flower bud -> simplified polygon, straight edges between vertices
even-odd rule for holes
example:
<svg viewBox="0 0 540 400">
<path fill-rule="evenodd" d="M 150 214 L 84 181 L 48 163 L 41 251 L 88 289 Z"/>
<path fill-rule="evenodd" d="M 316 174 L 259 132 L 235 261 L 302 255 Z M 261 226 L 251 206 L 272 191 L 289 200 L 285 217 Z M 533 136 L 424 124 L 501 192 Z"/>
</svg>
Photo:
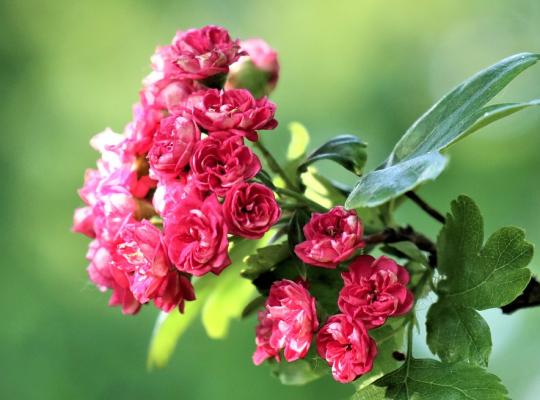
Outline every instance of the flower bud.
<svg viewBox="0 0 540 400">
<path fill-rule="evenodd" d="M 230 66 L 230 72 L 225 87 L 226 89 L 243 88 L 249 90 L 255 98 L 260 98 L 271 93 L 276 86 L 279 75 L 279 64 L 276 51 L 271 48 L 263 39 L 252 39 L 241 42 L 241 47 L 248 55 L 244 56 Z"/>
</svg>

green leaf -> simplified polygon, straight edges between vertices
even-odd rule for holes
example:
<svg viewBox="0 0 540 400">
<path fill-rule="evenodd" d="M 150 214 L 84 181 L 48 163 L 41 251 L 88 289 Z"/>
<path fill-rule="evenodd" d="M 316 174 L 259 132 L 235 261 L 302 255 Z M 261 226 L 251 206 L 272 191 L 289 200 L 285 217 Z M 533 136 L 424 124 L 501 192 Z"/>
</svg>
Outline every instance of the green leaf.
<svg viewBox="0 0 540 400">
<path fill-rule="evenodd" d="M 421 183 L 436 179 L 444 169 L 447 163 L 447 159 L 439 153 L 435 152 L 431 152 L 424 155 L 389 166 L 379 170 L 372 171 L 360 178 L 345 203 L 345 207 L 349 209 L 361 207 L 376 207 L 413 189 Z"/>
<path fill-rule="evenodd" d="M 203 304 L 208 295 L 214 287 L 216 280 L 210 280 L 205 277 L 198 280 L 193 284 L 196 292 L 197 299 L 194 301 L 186 302 L 184 312 L 182 315 L 175 309 L 169 313 L 161 312 L 158 316 L 151 337 L 147 359 L 147 368 L 150 370 L 163 367 L 167 364 L 174 350 L 179 339 L 199 314 Z"/>
<path fill-rule="evenodd" d="M 400 161 L 413 158 L 431 151 L 439 151 L 447 147 L 457 140 L 463 133 L 485 114 L 484 106 L 492 99 L 516 77 L 540 59 L 540 54 L 526 53 L 520 53 L 506 58 L 476 74 L 459 85 L 441 99 L 414 123 L 397 143 L 388 160 L 387 165 L 394 165 Z"/>
<path fill-rule="evenodd" d="M 263 273 L 272 269 L 278 264 L 291 256 L 289 245 L 286 241 L 278 244 L 274 244 L 257 249 L 256 253 L 244 258 L 245 268 L 240 272 L 243 277 L 251 280 L 255 279 Z"/>
<path fill-rule="evenodd" d="M 304 385 L 322 377 L 330 372 L 328 366 L 317 354 L 315 346 L 312 346 L 308 354 L 305 359 L 300 359 L 290 363 L 283 360 L 272 364 L 272 374 L 279 379 L 282 384 L 295 386 L 300 385 Z"/>
<path fill-rule="evenodd" d="M 257 174 L 255 178 L 268 187 L 273 190 L 275 189 L 275 186 L 272 180 L 272 177 L 264 170 L 260 170 L 258 174 Z"/>
<path fill-rule="evenodd" d="M 397 400 L 443 400 L 509 400 L 507 391 L 497 376 L 491 374 L 479 367 L 469 365 L 462 363 L 448 364 L 433 360 L 412 358 L 399 369 L 385 376 L 374 383 L 377 387 L 387 387 L 385 398 Z"/>
<path fill-rule="evenodd" d="M 272 237 L 274 232 L 270 231 L 265 234 L 260 240 L 246 240 L 242 239 L 234 242 L 229 252 L 232 263 L 219 276 L 214 278 L 218 281 L 206 300 L 202 310 L 202 322 L 209 337 L 215 339 L 222 339 L 227 335 L 230 323 L 234 319 L 240 318 L 245 306 L 254 296 L 256 290 L 250 281 L 243 279 L 239 274 L 244 265 L 243 260 L 260 246 L 264 246 Z"/>
<path fill-rule="evenodd" d="M 369 385 L 360 389 L 356 392 L 355 392 L 351 398 L 351 400 L 383 400 L 387 399 L 385 395 L 385 388 L 373 385 Z"/>
<path fill-rule="evenodd" d="M 522 72 L 540 60 L 540 54 L 521 53 L 502 60 L 494 65 L 483 70 L 459 85 L 435 104 L 410 127 L 396 145 L 385 164 L 378 169 L 367 174 L 358 181 L 346 204 L 348 208 L 377 206 L 408 191 L 429 180 L 435 179 L 443 170 L 446 164 L 441 159 L 440 152 L 463 137 L 495 120 L 527 107 L 526 103 L 519 105 L 503 105 L 484 107 L 488 102 Z M 416 173 L 412 177 L 407 167 L 413 165 Z M 530 105 L 536 105 L 534 100 Z"/>
<path fill-rule="evenodd" d="M 483 222 L 480 211 L 472 199 L 461 195 L 456 201 L 452 202 L 452 213 L 448 215 L 446 223 L 439 235 L 437 244 L 438 254 L 438 270 L 446 277 L 437 285 L 437 292 L 440 296 L 454 303 L 480 310 L 504 306 L 516 298 L 523 290 L 530 280 L 531 272 L 526 267 L 532 258 L 533 252 L 533 245 L 524 240 L 525 234 L 521 229 L 510 227 L 500 229 L 491 236 L 483 248 Z"/>
<path fill-rule="evenodd" d="M 291 136 L 291 140 L 288 147 L 287 154 L 287 161 L 299 161 L 305 156 L 310 139 L 309 133 L 305 127 L 305 126 L 298 122 L 292 122 L 288 125 L 290 132 Z"/>
<path fill-rule="evenodd" d="M 294 254 L 294 249 L 297 244 L 304 241 L 304 237 L 303 228 L 305 224 L 310 220 L 311 214 L 307 209 L 302 208 L 298 208 L 294 213 L 292 217 L 289 225 L 288 234 L 288 243 L 290 248 L 291 254 Z M 307 275 L 307 268 L 306 264 L 302 262 L 295 263 L 298 267 L 298 271 L 301 277 L 305 279 Z"/>
<path fill-rule="evenodd" d="M 332 180 L 320 175 L 315 167 L 309 166 L 306 172 L 301 174 L 301 180 L 303 185 L 306 189 L 304 194 L 310 199 L 320 204 L 325 207 L 330 208 L 336 205 L 343 203 L 352 189 L 341 183 Z"/>
<path fill-rule="evenodd" d="M 460 361 L 465 361 L 469 363 L 485 367 L 488 365 L 488 361 L 492 346 L 490 330 L 488 325 L 479 313 L 472 308 L 456 305 L 448 301 L 441 300 L 431 306 L 427 315 L 427 342 L 431 351 L 439 356 L 442 361 L 450 363 Z"/>
<path fill-rule="evenodd" d="M 490 106 L 484 107 L 482 115 L 462 136 L 461 139 L 478 130 L 498 120 L 527 108 L 535 106 L 540 106 L 540 99 L 536 99 L 528 102 L 496 104 Z"/>
<path fill-rule="evenodd" d="M 373 365 L 373 369 L 367 374 L 363 375 L 354 382 L 358 392 L 369 386 L 375 381 L 390 372 L 395 370 L 401 366 L 402 362 L 397 361 L 393 356 L 393 352 L 402 350 L 404 339 L 403 319 L 399 319 L 393 323 L 391 321 L 382 327 L 370 331 L 369 335 L 376 341 L 378 353 Z"/>
<path fill-rule="evenodd" d="M 340 135 L 328 141 L 313 151 L 307 158 L 298 168 L 299 173 L 304 172 L 310 164 L 320 160 L 331 160 L 336 162 L 357 175 L 361 175 L 367 158 L 366 150 L 367 145 L 355 136 L 351 135 Z"/>
</svg>

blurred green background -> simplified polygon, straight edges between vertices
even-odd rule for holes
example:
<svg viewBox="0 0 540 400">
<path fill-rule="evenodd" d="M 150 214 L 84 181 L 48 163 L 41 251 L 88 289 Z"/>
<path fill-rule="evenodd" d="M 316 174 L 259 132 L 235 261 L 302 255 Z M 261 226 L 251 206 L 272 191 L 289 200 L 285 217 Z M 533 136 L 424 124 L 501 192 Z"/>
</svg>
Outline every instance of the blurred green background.
<svg viewBox="0 0 540 400">
<path fill-rule="evenodd" d="M 107 298 L 87 283 L 85 254 L 87 239 L 69 233 L 73 208 L 81 204 L 75 192 L 82 183 L 83 170 L 93 165 L 97 156 L 87 144 L 91 136 L 108 125 L 119 131 L 130 118 L 131 104 L 136 101 L 141 78 L 149 71 L 149 57 L 157 44 L 166 44 L 177 29 L 213 23 L 226 26 L 235 37 L 265 37 L 280 53 L 283 75 L 273 98 L 278 104 L 281 129 L 264 135 L 272 148 L 282 152 L 288 122 L 301 120 L 313 134 L 313 146 L 338 133 L 356 133 L 370 144 L 370 166 L 380 163 L 403 131 L 442 94 L 476 71 L 508 55 L 522 51 L 540 51 L 540 4 L 539 0 L 415 1 L 394 0 L 304 1 L 277 0 L 269 1 L 17 1 L 1 0 L 0 5 L 0 119 L 2 127 L 1 166 L 4 183 L 0 197 L 2 256 L 0 303 L 3 311 L 0 326 L 0 399 L 254 399 L 344 399 L 352 390 L 328 378 L 302 388 L 283 387 L 269 375 L 268 367 L 253 367 L 250 358 L 253 347 L 253 320 L 234 323 L 230 337 L 224 341 L 209 341 L 198 323 L 187 332 L 167 369 L 151 373 L 144 370 L 147 346 L 156 311 L 148 308 L 136 317 L 126 317 L 106 306 Z M 436 184 L 425 185 L 420 194 L 445 212 L 450 201 L 462 192 L 474 197 L 484 212 L 488 233 L 505 224 L 524 226 L 531 241 L 540 243 L 540 110 L 529 110 L 494 125 L 452 148 L 452 164 Z M 539 350 L 540 308 L 504 317 L 497 309 L 486 314 L 492 326 L 494 349 L 490 369 L 501 376 L 514 399 L 537 400 L 540 389 Z M 506 101 L 540 98 L 540 66 L 529 69 L 500 97 Z M 404 205 L 398 218 L 434 235 L 438 227 L 411 205 Z M 539 255 L 532 268 L 539 273 Z M 418 355 L 427 353 L 419 342 Z"/>
</svg>

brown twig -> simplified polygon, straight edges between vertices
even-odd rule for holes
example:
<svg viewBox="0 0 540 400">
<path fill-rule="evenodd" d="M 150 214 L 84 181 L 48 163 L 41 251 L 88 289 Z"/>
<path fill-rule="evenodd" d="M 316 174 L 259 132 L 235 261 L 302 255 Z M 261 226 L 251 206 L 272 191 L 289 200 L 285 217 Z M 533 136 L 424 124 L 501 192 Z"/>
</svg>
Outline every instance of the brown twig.
<svg viewBox="0 0 540 400">
<path fill-rule="evenodd" d="M 445 217 L 438 211 L 432 207 L 413 191 L 409 191 L 404 194 L 410 199 L 429 215 L 433 218 L 439 222 L 443 224 L 445 223 Z"/>
</svg>

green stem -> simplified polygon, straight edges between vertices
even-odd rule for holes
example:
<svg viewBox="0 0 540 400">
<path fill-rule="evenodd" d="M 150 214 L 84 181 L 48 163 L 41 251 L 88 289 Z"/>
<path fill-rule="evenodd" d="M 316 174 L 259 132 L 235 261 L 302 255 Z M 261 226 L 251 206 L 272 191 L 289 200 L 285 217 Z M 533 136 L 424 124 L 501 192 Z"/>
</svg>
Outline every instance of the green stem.
<svg viewBox="0 0 540 400">
<path fill-rule="evenodd" d="M 291 190 L 283 188 L 275 188 L 275 192 L 281 195 L 290 197 L 295 199 L 299 201 L 303 204 L 311 208 L 316 211 L 323 212 L 329 211 L 323 206 L 311 200 L 302 194 L 298 192 Z"/>
<path fill-rule="evenodd" d="M 408 327 L 407 336 L 407 353 L 406 358 L 408 363 L 412 357 L 413 345 L 413 336 L 414 322 L 414 318 L 410 318 Z"/>
<path fill-rule="evenodd" d="M 288 176 L 286 173 L 266 147 L 264 145 L 260 139 L 256 143 L 255 141 L 255 145 L 265 159 L 267 163 L 270 170 L 277 174 L 282 178 L 286 185 L 288 187 L 292 189 L 297 189 L 296 186 Z"/>
</svg>

